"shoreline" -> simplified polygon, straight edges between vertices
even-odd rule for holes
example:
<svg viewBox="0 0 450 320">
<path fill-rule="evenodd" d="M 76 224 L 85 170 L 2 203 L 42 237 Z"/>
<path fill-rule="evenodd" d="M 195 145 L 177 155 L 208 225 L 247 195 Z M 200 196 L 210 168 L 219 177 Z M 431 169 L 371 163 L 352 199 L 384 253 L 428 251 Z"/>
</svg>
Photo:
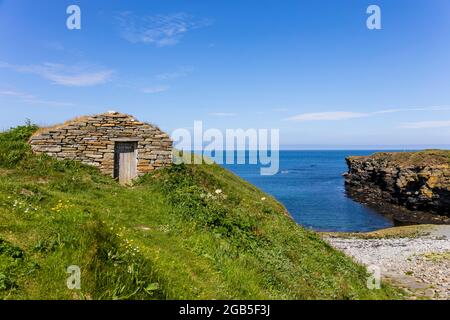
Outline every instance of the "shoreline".
<svg viewBox="0 0 450 320">
<path fill-rule="evenodd" d="M 347 197 L 365 206 L 374 210 L 380 214 L 393 220 L 394 226 L 424 225 L 428 224 L 437 225 L 450 225 L 450 217 L 430 212 L 417 210 L 410 210 L 404 207 L 385 200 L 376 192 L 369 193 L 364 190 L 360 190 L 345 183 L 345 192 Z"/>
<path fill-rule="evenodd" d="M 450 225 L 415 225 L 413 226 L 403 226 L 388 228 L 366 233 L 325 232 L 319 233 L 323 239 L 336 249 L 351 257 L 357 262 L 367 267 L 375 265 L 380 268 L 382 279 L 405 290 L 410 299 L 429 299 L 446 300 L 450 299 Z"/>
</svg>

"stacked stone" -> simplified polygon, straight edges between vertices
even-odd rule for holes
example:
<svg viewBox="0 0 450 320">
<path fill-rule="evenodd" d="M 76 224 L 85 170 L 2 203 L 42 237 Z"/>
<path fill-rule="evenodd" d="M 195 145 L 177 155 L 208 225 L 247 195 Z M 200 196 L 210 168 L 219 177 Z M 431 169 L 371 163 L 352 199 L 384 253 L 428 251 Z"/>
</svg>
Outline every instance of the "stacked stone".
<svg viewBox="0 0 450 320">
<path fill-rule="evenodd" d="M 50 128 L 39 131 L 31 137 L 29 142 L 34 153 L 39 154 L 43 153 L 61 160 L 66 159 L 81 161 L 82 163 L 98 167 L 103 174 L 114 175 L 114 161 L 115 143 L 119 141 L 137 141 L 137 171 L 139 176 L 148 172 L 172 163 L 172 142 L 169 136 L 158 128 L 149 124 L 137 121 L 132 116 L 115 112 L 104 114 L 79 118 L 54 128 Z"/>
</svg>

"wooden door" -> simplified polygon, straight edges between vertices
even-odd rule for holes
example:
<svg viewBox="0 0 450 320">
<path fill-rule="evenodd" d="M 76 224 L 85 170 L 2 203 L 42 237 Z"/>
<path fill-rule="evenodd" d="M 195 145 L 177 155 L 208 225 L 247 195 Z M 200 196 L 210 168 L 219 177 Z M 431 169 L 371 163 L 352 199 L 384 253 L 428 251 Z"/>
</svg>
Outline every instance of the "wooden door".
<svg viewBox="0 0 450 320">
<path fill-rule="evenodd" d="M 115 156 L 114 173 L 114 177 L 119 179 L 120 184 L 129 184 L 137 175 L 137 142 L 116 142 L 115 147 Z"/>
</svg>

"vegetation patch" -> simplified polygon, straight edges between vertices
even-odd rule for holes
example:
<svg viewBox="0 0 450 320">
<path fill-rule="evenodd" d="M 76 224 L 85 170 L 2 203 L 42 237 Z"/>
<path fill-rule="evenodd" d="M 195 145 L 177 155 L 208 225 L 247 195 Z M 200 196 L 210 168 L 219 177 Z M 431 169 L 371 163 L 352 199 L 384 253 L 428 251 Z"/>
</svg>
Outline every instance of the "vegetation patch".
<svg viewBox="0 0 450 320">
<path fill-rule="evenodd" d="M 427 150 L 412 152 L 378 152 L 369 157 L 376 159 L 380 158 L 389 161 L 391 164 L 403 167 L 416 166 L 422 166 L 445 165 L 450 165 L 450 150 L 428 149 Z M 363 158 L 366 156 L 356 156 L 351 158 Z"/>
<path fill-rule="evenodd" d="M 322 232 L 321 235 L 330 237 L 343 238 L 375 239 L 407 238 L 418 238 L 424 236 L 430 235 L 430 234 L 434 227 L 433 225 L 412 225 L 410 226 L 403 226 L 388 228 L 383 229 L 370 232 Z"/>
<path fill-rule="evenodd" d="M 447 252 L 435 253 L 427 253 L 423 255 L 425 258 L 426 259 L 434 262 L 445 261 L 449 261 L 450 259 L 450 251 L 445 251 Z"/>
<path fill-rule="evenodd" d="M 384 284 L 380 290 L 369 290 L 366 286 L 367 274 L 365 268 L 333 249 L 315 233 L 299 227 L 286 213 L 286 209 L 273 198 L 218 165 L 178 165 L 156 171 L 141 178 L 131 187 L 124 187 L 109 177 L 101 175 L 96 169 L 71 161 L 60 161 L 44 156 L 33 155 L 27 143 L 28 137 L 38 128 L 30 124 L 0 134 L 0 298 L 11 299 L 392 299 L 403 298 L 398 290 Z M 81 290 L 70 290 L 67 286 L 67 268 L 74 265 L 79 266 L 81 271 Z"/>
</svg>

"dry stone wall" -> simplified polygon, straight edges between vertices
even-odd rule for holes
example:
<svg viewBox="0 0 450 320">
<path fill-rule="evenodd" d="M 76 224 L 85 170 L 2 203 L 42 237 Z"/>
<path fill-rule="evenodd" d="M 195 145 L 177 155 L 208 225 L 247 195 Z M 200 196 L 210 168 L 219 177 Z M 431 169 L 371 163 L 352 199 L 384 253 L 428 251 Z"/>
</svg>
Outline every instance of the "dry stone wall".
<svg viewBox="0 0 450 320">
<path fill-rule="evenodd" d="M 40 154 L 44 153 L 55 158 L 76 160 L 99 168 L 102 173 L 114 176 L 115 144 L 122 142 L 134 142 L 137 146 L 137 174 L 141 175 L 158 168 L 172 164 L 172 142 L 168 135 L 155 126 L 141 122 L 128 115 L 115 112 L 103 114 L 78 118 L 56 127 L 42 129 L 30 138 L 30 143 L 34 153 Z"/>
</svg>

